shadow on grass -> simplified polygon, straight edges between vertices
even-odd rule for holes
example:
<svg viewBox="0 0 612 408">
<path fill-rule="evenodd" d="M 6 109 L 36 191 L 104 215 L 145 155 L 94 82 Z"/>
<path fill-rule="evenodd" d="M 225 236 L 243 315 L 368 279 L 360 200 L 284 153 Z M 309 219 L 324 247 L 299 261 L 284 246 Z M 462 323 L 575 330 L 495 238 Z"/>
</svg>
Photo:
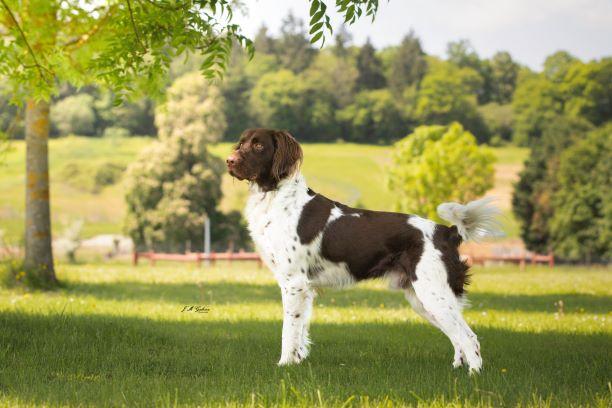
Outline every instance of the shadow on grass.
<svg viewBox="0 0 612 408">
<path fill-rule="evenodd" d="M 463 371 L 450 369 L 452 350 L 444 336 L 426 325 L 369 323 L 361 324 L 313 324 L 312 331 L 314 344 L 311 356 L 302 366 L 282 368 L 275 366 L 280 349 L 280 322 L 208 322 L 205 318 L 178 322 L 98 315 L 33 315 L 5 312 L 0 314 L 0 393 L 10 400 L 35 404 L 116 406 L 120 405 L 209 404 L 224 403 L 228 401 L 249 403 L 253 397 L 264 404 L 277 403 L 284 398 L 307 406 L 318 398 L 317 389 L 328 403 L 343 401 L 354 395 L 368 395 L 371 400 L 391 399 L 403 403 L 454 401 L 492 405 L 510 405 L 538 400 L 550 400 L 555 405 L 584 405 L 609 396 L 606 383 L 609 379 L 611 359 L 610 337 L 602 334 L 523 333 L 492 329 L 479 329 L 486 371 L 472 379 Z M 281 382 L 288 391 L 289 395 L 283 396 Z"/>
<path fill-rule="evenodd" d="M 71 283 L 68 290 L 71 294 L 88 295 L 104 299 L 124 300 L 169 301 L 181 304 L 248 303 L 257 302 L 280 301 L 280 291 L 277 285 L 271 284 L 266 285 L 229 282 L 204 283 L 200 286 L 186 283 L 182 284 L 166 283 L 153 284 L 149 283 L 124 281 L 112 283 Z M 499 310 L 555 313 L 558 309 L 555 303 L 563 299 L 565 313 L 577 312 L 607 313 L 612 311 L 612 301 L 610 297 L 586 294 L 562 293 L 535 295 L 476 292 L 468 295 L 471 305 L 471 310 Z M 322 290 L 316 302 L 330 305 L 332 301 L 334 307 L 378 307 L 381 303 L 387 308 L 405 308 L 409 307 L 401 292 L 388 290 L 375 290 L 357 286 L 357 287 L 342 291 L 326 289 Z"/>
</svg>

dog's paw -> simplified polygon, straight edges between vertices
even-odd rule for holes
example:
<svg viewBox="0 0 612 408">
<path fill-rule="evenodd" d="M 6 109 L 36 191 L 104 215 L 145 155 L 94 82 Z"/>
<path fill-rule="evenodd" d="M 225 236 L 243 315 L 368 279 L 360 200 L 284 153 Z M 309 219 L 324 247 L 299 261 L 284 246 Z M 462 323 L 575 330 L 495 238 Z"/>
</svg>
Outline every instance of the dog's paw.
<svg viewBox="0 0 612 408">
<path fill-rule="evenodd" d="M 304 360 L 305 356 L 302 352 L 298 350 L 294 350 L 293 352 L 289 353 L 286 355 L 281 356 L 281 357 L 278 363 L 278 366 L 285 366 L 289 365 L 298 364 L 302 361 Z"/>
<path fill-rule="evenodd" d="M 464 361 L 462 356 L 457 357 L 459 358 L 455 358 L 452 364 L 452 367 L 456 369 L 461 367 L 464 365 Z"/>
<path fill-rule="evenodd" d="M 475 367 L 470 367 L 469 370 L 469 375 L 472 376 L 479 374 L 482 372 L 482 368 L 481 366 L 477 366 Z"/>
</svg>

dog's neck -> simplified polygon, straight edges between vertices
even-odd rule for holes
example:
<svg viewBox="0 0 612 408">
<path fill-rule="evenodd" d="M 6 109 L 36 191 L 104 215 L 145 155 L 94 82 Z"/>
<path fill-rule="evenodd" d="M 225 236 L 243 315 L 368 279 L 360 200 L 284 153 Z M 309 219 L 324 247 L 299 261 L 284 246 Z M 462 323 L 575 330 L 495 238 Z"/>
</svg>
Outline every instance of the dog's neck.
<svg viewBox="0 0 612 408">
<path fill-rule="evenodd" d="M 250 197 L 254 197 L 272 199 L 275 197 L 284 196 L 288 193 L 290 194 L 296 191 L 307 190 L 308 188 L 306 181 L 301 172 L 297 171 L 294 174 L 283 179 L 278 182 L 276 188 L 272 190 L 266 190 L 260 187 L 257 183 L 253 182 L 249 183 L 249 193 Z"/>
<path fill-rule="evenodd" d="M 280 181 L 275 190 L 266 191 L 252 182 L 249 188 L 249 196 L 246 203 L 245 214 L 249 224 L 255 223 L 265 214 L 272 212 L 279 208 L 294 210 L 308 200 L 308 188 L 305 179 L 301 173 L 297 172 L 295 174 Z"/>
</svg>

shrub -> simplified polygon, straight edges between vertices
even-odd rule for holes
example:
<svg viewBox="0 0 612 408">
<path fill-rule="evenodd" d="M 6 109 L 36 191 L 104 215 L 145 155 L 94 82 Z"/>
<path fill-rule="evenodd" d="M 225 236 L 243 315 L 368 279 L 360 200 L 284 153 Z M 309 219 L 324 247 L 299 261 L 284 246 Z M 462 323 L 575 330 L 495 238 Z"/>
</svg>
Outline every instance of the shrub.
<svg viewBox="0 0 612 408">
<path fill-rule="evenodd" d="M 94 100 L 92 96 L 88 94 L 77 94 L 63 99 L 52 105 L 50 114 L 52 126 L 57 133 L 62 136 L 71 134 L 82 135 L 95 135 L 96 115 L 94 109 Z"/>
<path fill-rule="evenodd" d="M 125 169 L 124 165 L 112 162 L 104 162 L 100 164 L 83 163 L 75 162 L 71 162 L 64 165 L 60 171 L 59 175 L 62 180 L 72 187 L 92 193 L 98 193 L 103 188 L 114 184 L 118 182 L 122 176 Z"/>
<path fill-rule="evenodd" d="M 493 186 L 495 155 L 485 146 L 478 146 L 475 137 L 458 123 L 447 126 L 420 126 L 414 132 L 395 144 L 392 160 L 392 166 L 389 170 L 389 187 L 396 193 L 397 199 L 395 206 L 398 211 L 414 213 L 434 219 L 438 219 L 436 207 L 443 202 L 450 201 L 466 202 L 478 198 Z"/>
<path fill-rule="evenodd" d="M 122 176 L 124 172 L 126 167 L 123 165 L 111 162 L 106 162 L 99 165 L 96 169 L 94 179 L 94 188 L 97 192 L 104 187 L 115 184 L 119 181 Z"/>
</svg>

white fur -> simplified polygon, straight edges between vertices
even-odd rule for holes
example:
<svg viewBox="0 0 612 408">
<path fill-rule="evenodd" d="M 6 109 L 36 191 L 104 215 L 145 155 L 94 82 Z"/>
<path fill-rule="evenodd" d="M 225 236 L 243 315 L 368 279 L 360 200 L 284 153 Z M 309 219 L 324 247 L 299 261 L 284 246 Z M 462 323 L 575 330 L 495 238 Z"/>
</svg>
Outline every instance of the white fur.
<svg viewBox="0 0 612 408">
<path fill-rule="evenodd" d="M 300 173 L 281 181 L 275 191 L 263 192 L 254 183 L 250 187 L 250 193 L 245 211 L 250 234 L 264 262 L 273 273 L 281 288 L 284 311 L 282 343 L 282 350 L 279 365 L 298 363 L 307 356 L 310 343 L 308 332 L 309 321 L 312 313 L 312 305 L 315 295 L 314 287 L 327 286 L 342 287 L 355 282 L 345 263 L 334 263 L 324 259 L 319 255 L 322 236 L 322 232 L 308 245 L 302 245 L 296 232 L 302 208 L 313 198 L 307 193 L 307 187 L 303 177 Z M 339 208 L 333 208 L 327 224 L 344 215 Z M 318 271 L 314 280 L 308 278 L 309 268 Z"/>
<path fill-rule="evenodd" d="M 501 213 L 499 209 L 491 204 L 494 198 L 487 197 L 470 202 L 464 205 L 452 202 L 440 204 L 437 208 L 438 216 L 456 226 L 460 235 L 465 241 L 472 240 L 477 242 L 487 237 L 499 236 L 503 235 L 498 219 Z"/>
<path fill-rule="evenodd" d="M 280 365 L 298 363 L 308 355 L 310 342 L 308 333 L 316 287 L 327 286 L 342 287 L 354 284 L 355 280 L 344 263 L 334 263 L 320 256 L 324 229 L 308 245 L 301 244 L 297 231 L 302 209 L 311 200 L 304 177 L 299 173 L 280 182 L 276 191 L 263 192 L 253 183 L 250 187 L 250 193 L 245 211 L 251 236 L 263 260 L 273 273 L 281 289 L 284 313 Z M 434 247 L 433 238 L 436 224 L 432 221 L 416 216 L 410 216 L 407 223 L 423 232 L 424 248 L 416 268 L 417 279 L 405 292 L 406 297 L 417 313 L 424 317 L 448 336 L 455 350 L 454 367 L 467 362 L 472 372 L 480 371 L 482 362 L 476 337 L 461 316 L 462 299 L 455 296 L 447 282 L 447 274 L 439 251 Z M 479 200 L 463 206 L 455 203 L 442 204 L 439 208 L 440 216 L 456 224 L 464 239 L 479 238 L 493 226 L 493 215 L 498 214 L 488 205 L 488 201 Z M 325 226 L 344 216 L 359 216 L 359 214 L 344 214 L 340 208 L 334 206 Z M 402 276 L 398 271 L 390 271 L 385 275 L 390 279 L 391 287 L 399 288 Z"/>
<path fill-rule="evenodd" d="M 441 257 L 441 253 L 436 249 L 433 243 L 433 230 L 435 226 L 434 222 L 411 216 L 409 223 L 422 231 L 424 247 L 420 260 L 416 267 L 416 280 L 412 283 L 412 287 L 405 291 L 406 296 L 415 311 L 448 336 L 455 350 L 453 367 L 459 367 L 466 361 L 470 368 L 470 372 L 479 372 L 482 365 L 482 360 L 480 356 L 480 346 L 475 335 L 464 320 L 461 314 L 462 306 L 462 299 L 456 297 L 448 284 L 446 269 Z"/>
</svg>

